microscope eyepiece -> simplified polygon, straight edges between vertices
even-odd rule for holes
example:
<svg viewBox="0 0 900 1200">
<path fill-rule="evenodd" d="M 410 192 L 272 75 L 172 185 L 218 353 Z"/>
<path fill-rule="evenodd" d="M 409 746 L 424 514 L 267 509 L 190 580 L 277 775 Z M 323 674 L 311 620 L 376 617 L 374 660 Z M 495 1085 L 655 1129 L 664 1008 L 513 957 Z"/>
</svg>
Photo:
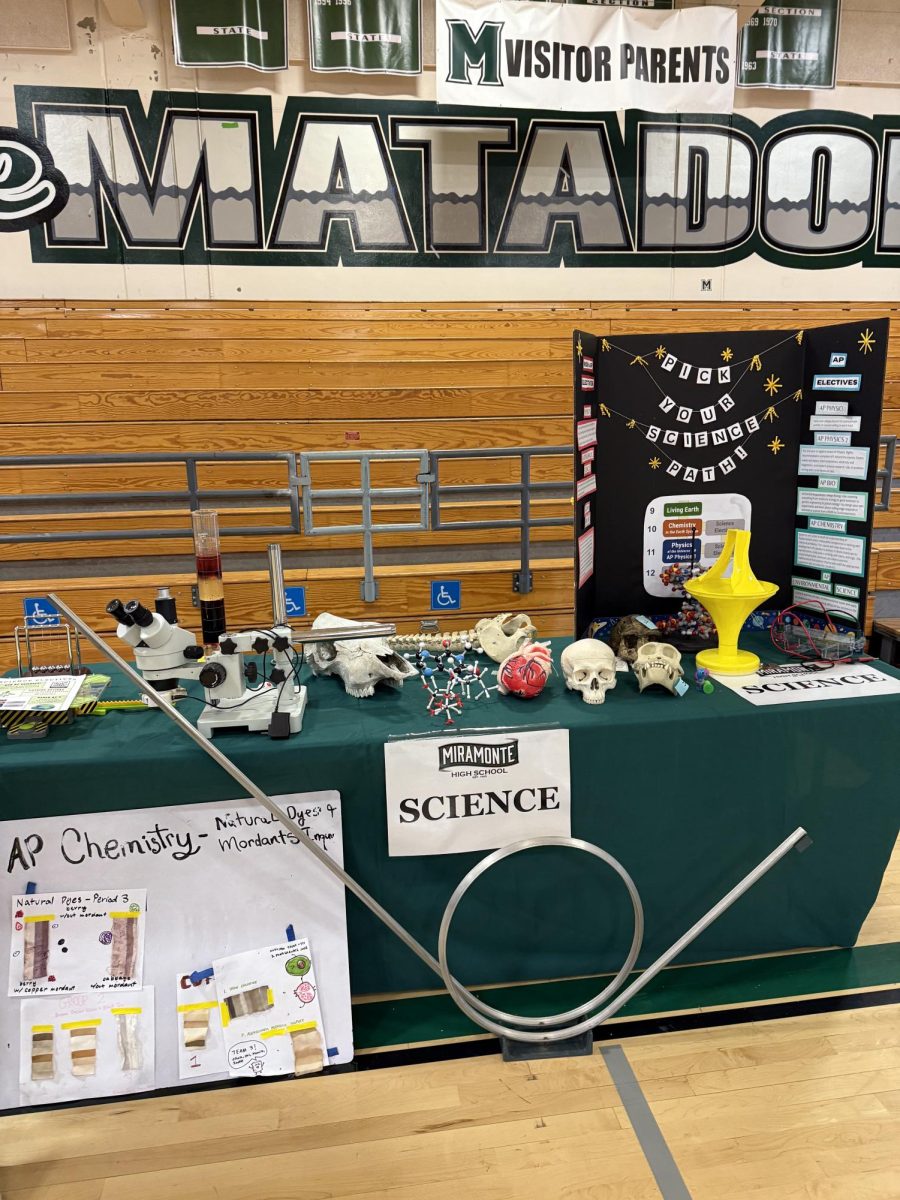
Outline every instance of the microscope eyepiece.
<svg viewBox="0 0 900 1200">
<path fill-rule="evenodd" d="M 124 607 L 124 611 L 131 619 L 136 624 L 141 628 L 146 628 L 152 624 L 154 614 L 140 603 L 137 599 L 131 599 Z"/>
<path fill-rule="evenodd" d="M 106 612 L 115 618 L 121 624 L 127 626 L 132 626 L 134 622 L 120 599 L 117 598 L 110 601 L 106 606 Z"/>
</svg>

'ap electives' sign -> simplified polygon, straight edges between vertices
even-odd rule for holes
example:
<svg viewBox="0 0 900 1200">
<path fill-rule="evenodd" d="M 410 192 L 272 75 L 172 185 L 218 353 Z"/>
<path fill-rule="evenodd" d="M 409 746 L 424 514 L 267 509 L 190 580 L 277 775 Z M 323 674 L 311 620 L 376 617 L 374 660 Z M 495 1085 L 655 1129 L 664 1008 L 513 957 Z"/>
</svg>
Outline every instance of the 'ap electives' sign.
<svg viewBox="0 0 900 1200">
<path fill-rule="evenodd" d="M 431 855 L 494 849 L 534 836 L 570 836 L 571 808 L 568 730 L 555 729 L 470 737 L 440 735 L 385 744 L 385 771 L 389 852 L 391 856 Z"/>
<path fill-rule="evenodd" d="M 621 8 L 599 8 L 591 4 L 540 3 L 529 0 L 436 0 L 437 101 L 495 108 L 542 107 L 572 112 L 641 108 L 656 112 L 730 112 L 733 106 L 735 78 L 736 11 L 721 6 L 676 11 L 663 18 Z"/>
</svg>

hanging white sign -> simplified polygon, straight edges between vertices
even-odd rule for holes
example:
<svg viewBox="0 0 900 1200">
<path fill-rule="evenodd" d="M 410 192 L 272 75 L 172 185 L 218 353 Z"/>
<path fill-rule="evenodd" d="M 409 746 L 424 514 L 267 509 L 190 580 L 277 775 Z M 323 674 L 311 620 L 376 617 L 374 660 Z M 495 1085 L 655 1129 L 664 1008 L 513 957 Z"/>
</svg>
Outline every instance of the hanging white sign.
<svg viewBox="0 0 900 1200">
<path fill-rule="evenodd" d="M 431 855 L 493 849 L 533 836 L 570 836 L 571 824 L 569 742 L 567 729 L 471 736 L 452 735 L 401 740 L 384 744 L 389 854 L 393 856 Z"/>
<path fill-rule="evenodd" d="M 733 108 L 737 20 L 734 8 L 708 7 L 664 13 L 602 8 L 584 4 L 549 4 L 528 0 L 436 0 L 437 102 L 503 108 L 538 108 L 588 112 L 637 108 L 660 113 L 691 112 L 729 113 Z M 549 190 L 560 182 L 553 177 Z"/>
</svg>

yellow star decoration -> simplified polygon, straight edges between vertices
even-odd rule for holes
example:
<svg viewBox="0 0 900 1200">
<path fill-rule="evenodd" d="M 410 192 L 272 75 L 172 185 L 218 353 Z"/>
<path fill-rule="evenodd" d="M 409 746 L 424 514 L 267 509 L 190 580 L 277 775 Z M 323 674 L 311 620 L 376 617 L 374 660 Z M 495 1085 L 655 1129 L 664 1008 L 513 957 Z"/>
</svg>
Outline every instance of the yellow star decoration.
<svg viewBox="0 0 900 1200">
<path fill-rule="evenodd" d="M 601 342 L 601 348 L 603 352 L 608 352 L 610 349 L 610 345 L 609 341 L 604 337 Z"/>
<path fill-rule="evenodd" d="M 776 410 L 775 406 L 770 406 L 766 411 L 763 419 L 772 422 L 779 417 L 779 415 Z"/>
<path fill-rule="evenodd" d="M 803 339 L 804 335 L 804 331 L 800 330 L 794 335 L 798 345 L 802 344 Z"/>
<path fill-rule="evenodd" d="M 733 357 L 733 350 L 729 347 L 725 347 L 721 353 L 721 357 L 724 362 L 730 362 Z"/>
<path fill-rule="evenodd" d="M 760 354 L 752 356 L 748 370 L 755 370 L 759 371 L 762 367 Z"/>
<path fill-rule="evenodd" d="M 803 394 L 802 389 L 799 389 L 793 394 L 792 398 L 795 402 L 802 400 Z"/>
<path fill-rule="evenodd" d="M 578 359 L 581 360 L 583 352 L 583 346 L 579 335 L 579 337 L 576 346 L 576 350 Z"/>
<path fill-rule="evenodd" d="M 599 406 L 599 413 L 603 416 L 609 418 L 611 415 L 609 408 L 602 402 Z"/>
<path fill-rule="evenodd" d="M 660 344 L 654 352 L 658 360 L 664 358 L 667 352 L 665 347 Z"/>
<path fill-rule="evenodd" d="M 871 352 L 875 344 L 874 334 L 870 329 L 866 328 L 866 330 L 861 333 L 858 341 L 858 345 L 864 355 Z"/>
<path fill-rule="evenodd" d="M 635 419 L 629 419 L 626 423 L 626 428 L 630 430 L 636 428 L 636 423 Z"/>
<path fill-rule="evenodd" d="M 773 374 L 771 374 L 766 381 L 764 385 L 764 389 L 769 396 L 774 396 L 782 387 L 780 377 L 777 377 Z"/>
<path fill-rule="evenodd" d="M 640 365 L 646 367 L 647 363 L 645 358 L 640 355 L 636 355 L 629 365 Z"/>
<path fill-rule="evenodd" d="M 650 459 L 648 464 L 650 468 L 656 470 L 661 466 L 661 460 L 655 456 Z"/>
<path fill-rule="evenodd" d="M 776 435 L 772 442 L 768 443 L 768 448 L 776 455 L 784 446 L 784 444 L 777 435 Z"/>
</svg>

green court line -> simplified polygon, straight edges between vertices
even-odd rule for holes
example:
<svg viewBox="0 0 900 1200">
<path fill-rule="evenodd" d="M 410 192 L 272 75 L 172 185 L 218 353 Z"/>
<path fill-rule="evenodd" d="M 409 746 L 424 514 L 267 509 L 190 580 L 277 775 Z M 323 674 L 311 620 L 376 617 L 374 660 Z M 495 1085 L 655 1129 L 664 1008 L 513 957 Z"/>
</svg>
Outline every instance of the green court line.
<svg viewBox="0 0 900 1200">
<path fill-rule="evenodd" d="M 664 971 L 616 1015 L 622 1017 L 642 1017 L 658 1013 L 786 999 L 807 994 L 846 991 L 900 983 L 900 942 L 694 966 L 674 967 Z M 360 1050 L 470 1036 L 484 1033 L 459 1011 L 448 995 L 444 994 L 354 1004 L 353 1011 L 356 1049 Z M 528 1016 L 574 1008 L 599 991 L 608 976 L 493 988 L 475 992 L 493 1006 Z"/>
</svg>

